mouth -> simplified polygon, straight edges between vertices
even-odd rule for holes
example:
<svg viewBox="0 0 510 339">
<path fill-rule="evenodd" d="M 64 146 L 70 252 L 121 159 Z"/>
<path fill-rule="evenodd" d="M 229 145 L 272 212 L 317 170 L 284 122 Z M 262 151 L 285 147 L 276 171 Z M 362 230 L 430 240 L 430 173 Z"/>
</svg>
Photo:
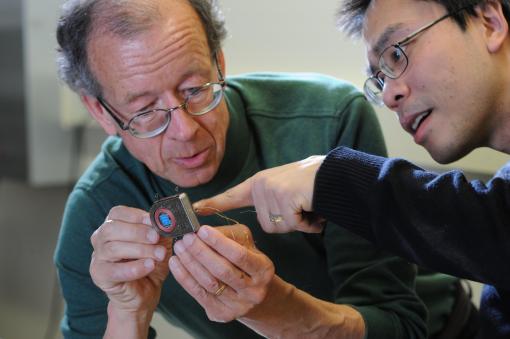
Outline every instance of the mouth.
<svg viewBox="0 0 510 339">
<path fill-rule="evenodd" d="M 418 130 L 422 124 L 431 113 L 433 109 L 429 109 L 429 110 L 416 114 L 413 115 L 407 118 L 403 119 L 402 124 L 405 130 L 411 134 L 411 135 L 415 135 Z"/>
<path fill-rule="evenodd" d="M 181 166 L 185 168 L 190 169 L 196 168 L 202 166 L 207 160 L 209 152 L 208 148 L 195 154 L 191 156 L 185 157 L 178 157 L 174 158 L 174 162 Z"/>
</svg>

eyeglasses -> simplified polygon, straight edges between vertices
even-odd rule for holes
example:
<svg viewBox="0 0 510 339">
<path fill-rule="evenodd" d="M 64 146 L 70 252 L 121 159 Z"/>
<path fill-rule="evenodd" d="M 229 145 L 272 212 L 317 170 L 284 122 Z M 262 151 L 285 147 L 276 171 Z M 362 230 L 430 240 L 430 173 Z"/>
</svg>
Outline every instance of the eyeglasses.
<svg viewBox="0 0 510 339">
<path fill-rule="evenodd" d="M 384 106 L 383 98 L 382 95 L 385 82 L 384 78 L 396 79 L 402 75 L 408 66 L 408 57 L 404 51 L 404 47 L 415 39 L 418 35 L 447 18 L 460 12 L 472 6 L 470 5 L 446 14 L 413 32 L 398 42 L 384 49 L 380 55 L 378 60 L 379 70 L 365 81 L 364 86 L 364 92 L 367 98 L 373 103 L 380 106 Z"/>
<path fill-rule="evenodd" d="M 133 117 L 126 123 L 122 121 L 119 117 L 120 116 L 112 106 L 108 104 L 104 98 L 96 97 L 99 102 L 115 121 L 122 130 L 127 131 L 135 137 L 143 139 L 155 137 L 165 131 L 169 124 L 171 119 L 171 113 L 176 110 L 182 109 L 187 113 L 193 116 L 199 116 L 207 113 L 215 109 L 222 100 L 225 82 L 217 61 L 215 60 L 218 73 L 218 82 L 210 82 L 191 90 L 191 93 L 186 96 L 184 100 L 180 105 L 166 109 L 160 108 L 135 113 Z"/>
</svg>

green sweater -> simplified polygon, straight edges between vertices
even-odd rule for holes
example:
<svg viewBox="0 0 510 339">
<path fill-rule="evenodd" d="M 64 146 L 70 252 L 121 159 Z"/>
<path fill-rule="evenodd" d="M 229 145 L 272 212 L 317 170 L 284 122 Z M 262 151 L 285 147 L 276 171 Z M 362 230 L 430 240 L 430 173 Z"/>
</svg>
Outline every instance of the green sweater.
<svg viewBox="0 0 510 339">
<path fill-rule="evenodd" d="M 324 154 L 339 144 L 383 156 L 386 152 L 380 128 L 372 109 L 361 94 L 351 85 L 328 77 L 308 74 L 297 75 L 281 74 L 252 74 L 229 78 L 225 94 L 230 114 L 225 157 L 215 178 L 207 184 L 185 190 L 192 201 L 211 196 L 239 183 L 260 170 L 298 160 L 314 154 Z M 287 234 L 267 234 L 261 231 L 252 208 L 228 212 L 227 216 L 249 226 L 253 234 L 257 247 L 272 260 L 280 277 L 316 297 L 336 303 L 353 305 L 363 316 L 367 326 L 369 338 L 405 338 L 424 337 L 426 332 L 426 310 L 414 292 L 416 267 L 403 260 L 380 251 L 367 241 L 335 225 L 328 225 L 323 234 L 306 234 L 298 232 Z M 100 338 L 105 330 L 107 319 L 107 297 L 93 283 L 89 274 L 89 267 L 92 248 L 89 239 L 94 230 L 101 225 L 110 209 L 118 204 L 148 210 L 156 198 L 174 194 L 180 189 L 172 183 L 151 173 L 148 168 L 131 156 L 118 137 L 110 137 L 105 142 L 101 151 L 76 185 L 67 202 L 55 258 L 66 306 L 62 329 L 66 338 Z M 204 311 L 180 286 L 170 274 L 164 284 L 158 310 L 171 323 L 186 330 L 196 338 L 254 338 L 259 336 L 236 320 L 225 324 L 209 321 Z M 435 318 L 444 317 L 453 302 L 449 292 L 438 295 L 439 302 L 434 305 Z M 216 216 L 198 218 L 202 224 L 225 225 L 226 221 Z M 429 278 L 433 286 L 438 286 L 437 280 Z M 441 282 L 441 286 L 448 290 L 448 285 Z"/>
</svg>

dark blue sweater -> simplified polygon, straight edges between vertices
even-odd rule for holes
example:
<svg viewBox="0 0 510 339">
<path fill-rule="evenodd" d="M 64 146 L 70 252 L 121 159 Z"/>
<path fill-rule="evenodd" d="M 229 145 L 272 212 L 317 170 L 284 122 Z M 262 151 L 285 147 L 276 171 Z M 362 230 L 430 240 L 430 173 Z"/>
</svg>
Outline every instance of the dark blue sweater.
<svg viewBox="0 0 510 339">
<path fill-rule="evenodd" d="M 510 163 L 505 166 L 486 184 L 477 180 L 469 182 L 460 171 L 452 171 L 441 175 L 426 171 L 402 159 L 389 159 L 355 151 L 344 147 L 340 147 L 330 152 L 319 171 L 316 178 L 313 207 L 317 213 L 388 250 L 425 267 L 487 284 L 483 291 L 480 310 L 482 318 L 482 338 L 510 338 Z"/>
</svg>

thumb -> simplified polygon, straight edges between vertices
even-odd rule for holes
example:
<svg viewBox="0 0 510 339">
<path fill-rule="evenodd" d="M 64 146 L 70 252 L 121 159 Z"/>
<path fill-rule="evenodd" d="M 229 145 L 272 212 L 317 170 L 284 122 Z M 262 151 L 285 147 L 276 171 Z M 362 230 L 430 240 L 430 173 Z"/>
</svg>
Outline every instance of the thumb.
<svg viewBox="0 0 510 339">
<path fill-rule="evenodd" d="M 216 213 L 249 206 L 253 206 L 252 193 L 251 195 L 253 178 L 252 176 L 239 185 L 235 186 L 224 192 L 213 197 L 201 200 L 193 204 L 193 208 L 197 214 L 205 216 L 206 215 L 210 215 Z"/>
</svg>

